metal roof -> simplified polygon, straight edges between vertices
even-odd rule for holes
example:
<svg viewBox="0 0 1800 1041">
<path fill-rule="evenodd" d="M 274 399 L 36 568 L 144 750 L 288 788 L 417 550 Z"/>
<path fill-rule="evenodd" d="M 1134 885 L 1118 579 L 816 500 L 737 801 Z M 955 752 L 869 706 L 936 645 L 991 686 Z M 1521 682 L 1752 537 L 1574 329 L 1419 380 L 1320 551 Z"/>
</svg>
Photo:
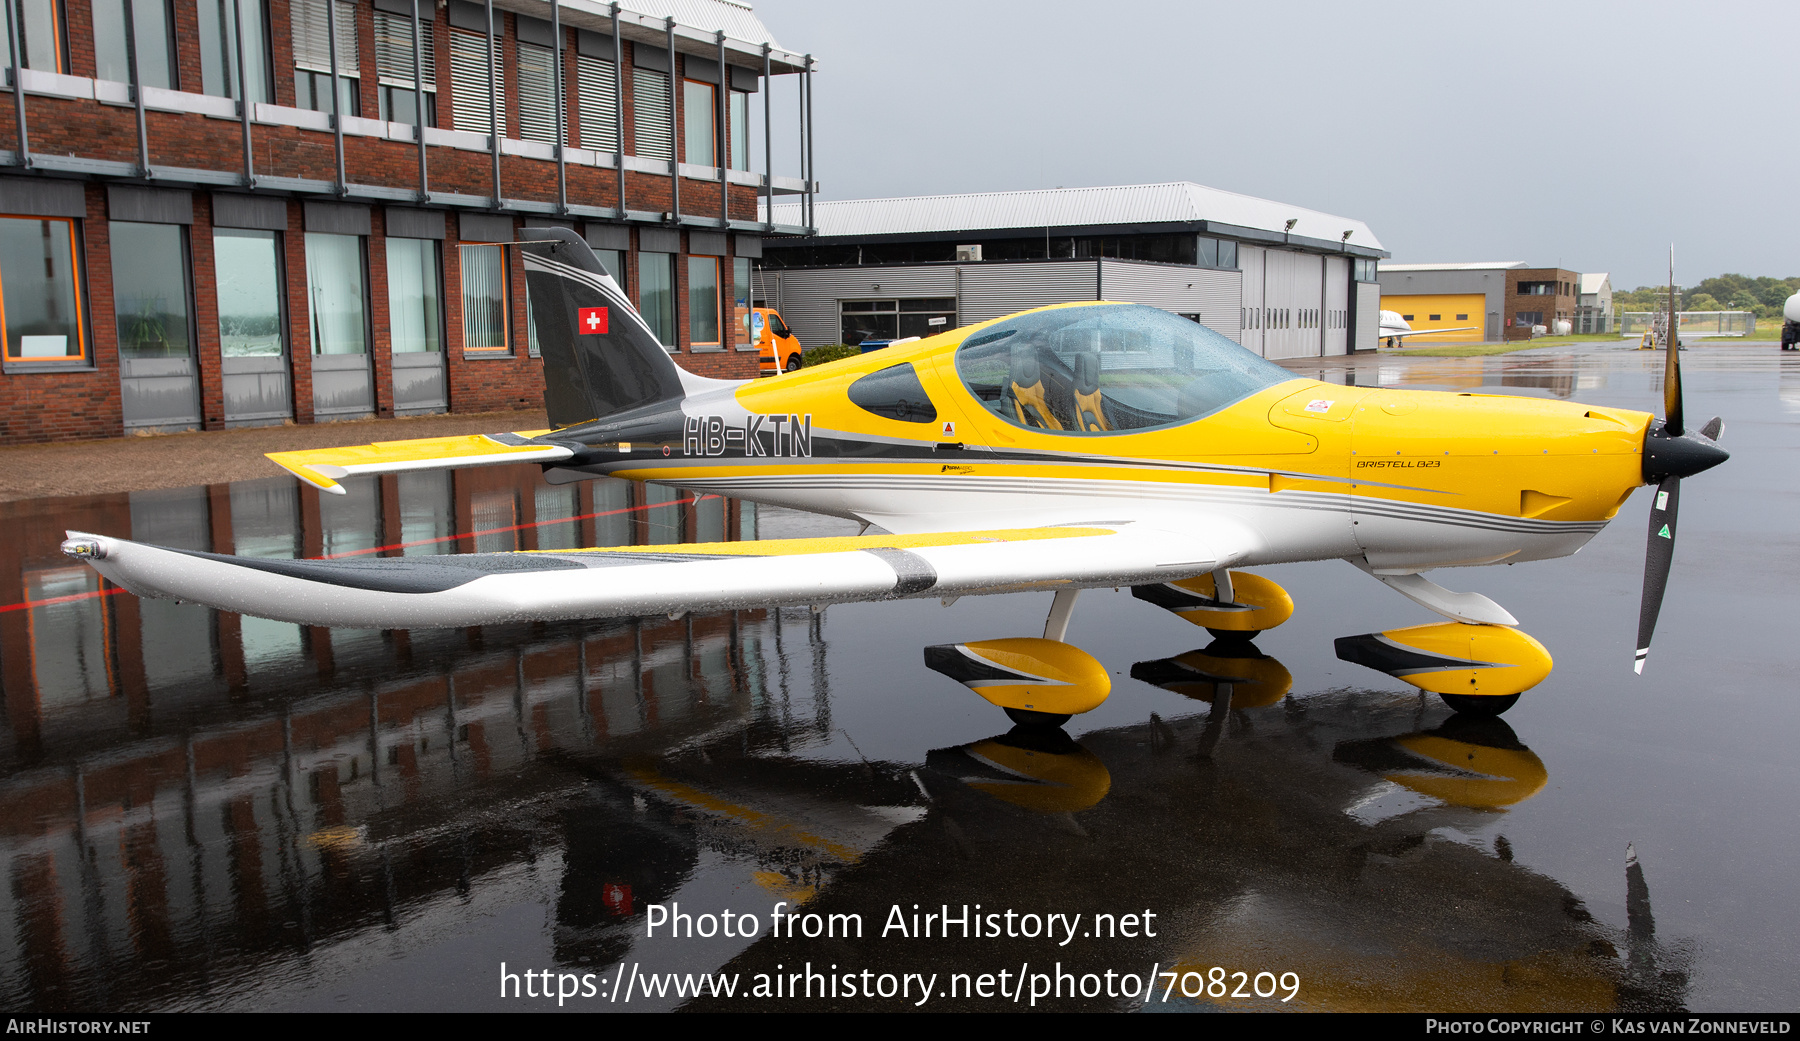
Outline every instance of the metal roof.
<svg viewBox="0 0 1800 1041">
<path fill-rule="evenodd" d="M 716 33 L 724 33 L 728 54 L 742 64 L 760 69 L 763 44 L 771 48 L 772 73 L 797 72 L 803 65 L 803 56 L 783 49 L 755 13 L 751 4 L 742 0 L 619 0 L 619 17 L 622 36 L 639 42 L 662 42 L 668 18 L 674 20 L 677 49 L 686 53 L 709 55 L 716 53 Z M 611 4 L 600 0 L 560 0 L 562 23 L 601 32 L 610 30 Z M 548 20 L 551 16 L 550 0 L 500 0 L 494 5 Z"/>
<path fill-rule="evenodd" d="M 1598 294 L 1609 279 L 1609 273 L 1581 273 L 1579 280 L 1578 294 Z"/>
<path fill-rule="evenodd" d="M 1379 266 L 1382 273 L 1393 272 L 1460 271 L 1522 269 L 1527 266 L 1525 262 L 1484 262 L 1425 264 L 1399 264 L 1384 263 Z"/>
<path fill-rule="evenodd" d="M 1234 193 L 1189 182 L 819 202 L 814 205 L 819 237 L 863 238 L 877 236 L 1170 223 L 1224 225 L 1332 245 L 1342 244 L 1344 231 L 1350 231 L 1349 246 L 1378 251 L 1383 247 L 1364 222 L 1293 205 Z M 776 223 L 801 224 L 798 202 L 775 203 Z"/>
</svg>

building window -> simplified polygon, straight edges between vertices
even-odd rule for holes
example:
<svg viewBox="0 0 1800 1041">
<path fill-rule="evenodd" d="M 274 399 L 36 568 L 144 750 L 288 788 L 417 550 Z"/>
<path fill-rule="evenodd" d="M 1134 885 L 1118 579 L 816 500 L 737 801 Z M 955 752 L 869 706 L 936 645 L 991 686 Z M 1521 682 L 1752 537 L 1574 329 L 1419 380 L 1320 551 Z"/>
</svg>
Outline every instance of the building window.
<svg viewBox="0 0 1800 1041">
<path fill-rule="evenodd" d="M 642 158 L 673 159 L 673 135 L 670 120 L 670 83 L 668 74 L 654 70 L 635 68 L 633 74 L 633 89 L 634 153 Z"/>
<path fill-rule="evenodd" d="M 673 349 L 677 346 L 677 337 L 675 283 L 675 254 L 644 251 L 640 251 L 638 269 L 639 312 L 662 346 Z"/>
<path fill-rule="evenodd" d="M 497 244 L 466 244 L 461 247 L 461 267 L 464 350 L 474 352 L 504 352 L 510 349 L 508 330 L 508 292 L 505 247 Z"/>
<path fill-rule="evenodd" d="M 683 80 L 684 161 L 692 164 L 716 166 L 716 122 L 714 112 L 714 86 L 693 80 Z"/>
<path fill-rule="evenodd" d="M 1552 281 L 1520 281 L 1518 285 L 1518 295 L 1556 295 L 1556 283 Z"/>
<path fill-rule="evenodd" d="M 732 261 L 732 283 L 733 317 L 735 322 L 734 335 L 738 349 L 750 349 L 754 344 L 750 325 L 752 268 L 750 258 L 738 257 Z"/>
<path fill-rule="evenodd" d="M 750 136 L 749 131 L 749 94 L 741 91 L 731 91 L 729 95 L 730 104 L 729 121 L 730 169 L 749 171 Z"/>
<path fill-rule="evenodd" d="M 429 0 L 420 0 L 420 44 L 417 56 L 423 90 L 416 89 L 414 79 L 415 55 L 413 33 L 414 23 L 412 17 L 378 10 L 374 12 L 374 37 L 378 78 L 378 103 L 379 119 L 419 126 L 419 98 L 423 96 L 424 126 L 436 127 L 436 69 L 431 16 L 434 8 Z"/>
<path fill-rule="evenodd" d="M 214 233 L 214 251 L 220 331 L 221 354 L 226 357 L 280 356 L 283 352 L 284 330 L 282 301 L 285 283 L 281 274 L 279 232 L 217 228 Z"/>
<path fill-rule="evenodd" d="M 391 237 L 386 240 L 391 346 L 392 353 L 436 352 L 441 350 L 441 318 L 438 244 L 435 240 Z"/>
<path fill-rule="evenodd" d="M 1373 259 L 1352 258 L 1353 280 L 1361 282 L 1378 282 L 1378 261 Z"/>
<path fill-rule="evenodd" d="M 239 98 L 238 19 L 242 18 L 243 82 L 251 103 L 272 101 L 267 19 L 262 0 L 198 0 L 197 6 L 203 92 L 209 95 L 233 98 Z"/>
<path fill-rule="evenodd" d="M 557 140 L 557 116 L 558 94 L 555 78 L 555 57 L 551 48 L 521 42 L 516 44 L 520 123 L 519 133 L 522 139 L 555 144 Z"/>
<path fill-rule="evenodd" d="M 356 6 L 341 0 L 292 0 L 291 9 L 297 107 L 354 116 L 360 116 L 360 62 L 356 28 Z M 340 95 L 334 107 L 332 100 L 332 77 L 330 21 L 335 16 L 337 67 Z M 335 10 L 328 11 L 326 3 L 337 3 Z"/>
<path fill-rule="evenodd" d="M 1467 313 L 1456 314 L 1455 321 L 1466 321 L 1470 318 Z"/>
<path fill-rule="evenodd" d="M 63 6 L 60 0 L 19 0 L 15 8 L 21 10 L 23 30 L 20 41 L 20 60 L 24 68 L 47 72 L 64 73 L 68 71 L 67 46 Z"/>
<path fill-rule="evenodd" d="M 688 259 L 688 295 L 690 332 L 689 341 L 692 347 L 717 347 L 721 345 L 720 314 L 719 258 L 691 255 Z"/>
<path fill-rule="evenodd" d="M 113 689 L 111 667 L 115 659 L 107 599 L 97 595 L 102 589 L 98 574 L 85 566 L 28 571 L 23 575 L 25 599 L 35 605 L 30 610 L 31 662 L 39 711 L 51 710 L 98 701 L 109 697 Z"/>
<path fill-rule="evenodd" d="M 843 343 L 855 345 L 868 340 L 891 340 L 935 335 L 957 327 L 955 298 L 925 298 L 919 299 L 862 301 L 842 301 L 841 306 L 841 338 Z"/>
<path fill-rule="evenodd" d="M 615 64 L 609 60 L 579 54 L 577 67 L 580 146 L 589 150 L 618 152 L 618 89 Z"/>
<path fill-rule="evenodd" d="M 96 72 L 98 79 L 131 83 L 131 58 L 134 47 L 139 78 L 143 85 L 168 89 L 176 88 L 172 19 L 167 0 L 95 0 L 93 7 Z"/>
<path fill-rule="evenodd" d="M 124 358 L 163 358 L 186 357 L 193 353 L 188 299 L 186 229 L 183 225 L 112 221 L 109 226 L 113 274 L 113 291 L 120 355 Z"/>
<path fill-rule="evenodd" d="M 5 329 L 5 361 L 40 363 L 81 361 L 87 358 L 82 312 L 76 228 L 73 220 L 0 216 L 0 323 Z"/>
<path fill-rule="evenodd" d="M 1197 240 L 1197 254 L 1196 261 L 1199 266 L 1212 268 L 1237 269 L 1237 245 L 1235 241 L 1218 239 L 1201 235 Z"/>
<path fill-rule="evenodd" d="M 363 270 L 362 236 L 308 232 L 305 236 L 309 319 L 312 354 L 336 355 L 367 353 L 367 332 Z"/>
<path fill-rule="evenodd" d="M 1534 326 L 1544 324 L 1543 316 L 1543 312 L 1521 312 L 1516 312 L 1515 319 L 1515 324 L 1522 326 Z"/>
<path fill-rule="evenodd" d="M 1441 314 L 1428 314 L 1428 320 L 1434 322 L 1441 321 Z"/>
<path fill-rule="evenodd" d="M 614 278 L 622 288 L 626 285 L 624 273 L 625 252 L 620 250 L 606 249 L 595 249 L 594 251 L 606 272 Z"/>
<path fill-rule="evenodd" d="M 507 118 L 504 94 L 494 89 L 501 81 L 501 58 L 499 41 L 495 39 L 492 65 L 488 59 L 489 36 L 453 30 L 449 33 L 453 95 L 453 125 L 455 130 L 505 137 Z"/>
</svg>

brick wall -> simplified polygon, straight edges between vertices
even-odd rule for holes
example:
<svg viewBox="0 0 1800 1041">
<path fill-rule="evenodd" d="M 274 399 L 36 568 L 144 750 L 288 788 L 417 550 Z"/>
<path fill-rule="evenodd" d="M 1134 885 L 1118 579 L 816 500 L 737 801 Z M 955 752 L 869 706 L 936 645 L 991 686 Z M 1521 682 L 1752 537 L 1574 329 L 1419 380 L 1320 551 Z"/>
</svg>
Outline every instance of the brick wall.
<svg viewBox="0 0 1800 1041">
<path fill-rule="evenodd" d="M 104 185 L 90 182 L 85 189 L 87 217 L 79 223 L 82 302 L 92 368 L 79 371 L 0 373 L 0 444 L 120 436 L 123 426 Z M 509 409 L 542 401 L 542 363 L 528 355 L 522 267 L 513 262 L 512 351 L 506 356 L 467 356 L 462 349 L 460 275 L 455 211 L 449 211 L 441 261 L 449 399 L 452 412 Z M 138 140 L 135 109 L 93 101 L 28 94 L 26 104 L 32 151 L 37 155 L 87 158 L 136 165 Z M 160 186 L 192 189 L 195 221 L 189 229 L 201 426 L 217 430 L 226 424 L 212 241 L 211 189 L 219 186 L 164 183 Z M 150 161 L 156 166 L 241 173 L 244 152 L 239 121 L 188 113 L 146 112 Z M 305 424 L 314 420 L 302 199 L 291 198 L 284 239 L 293 420 Z M 256 175 L 330 182 L 336 179 L 335 142 L 331 133 L 257 123 L 251 130 Z M 688 302 L 687 237 L 676 266 L 679 365 L 708 376 L 751 379 L 757 372 L 755 353 L 734 351 L 729 255 L 720 261 L 721 350 L 692 351 Z M 381 206 L 373 204 L 366 276 L 377 416 L 394 414 L 386 280 L 386 237 Z M 343 140 L 348 181 L 411 191 L 418 187 L 417 145 L 348 135 Z M 491 155 L 431 145 L 428 154 L 430 190 L 487 198 L 494 192 Z M 501 192 L 506 199 L 555 204 L 558 193 L 556 162 L 504 154 L 501 163 Z M 276 105 L 294 104 L 291 24 L 286 1 L 268 4 Z M 619 171 L 570 164 L 565 170 L 569 203 L 611 208 L 618 203 Z M 194 8 L 177 4 L 177 88 L 201 90 L 201 56 Z M 70 74 L 93 77 L 92 15 L 87 0 L 67 0 Z M 624 173 L 626 204 L 631 211 L 665 213 L 675 206 L 669 177 L 631 171 Z M 446 15 L 435 5 L 421 3 L 421 13 L 436 14 L 431 29 L 437 51 L 438 125 L 449 127 L 454 103 Z M 372 9 L 359 4 L 356 9 L 364 117 L 378 116 Z M 501 47 L 509 135 L 517 136 L 519 116 L 515 16 L 507 14 Z M 682 213 L 716 219 L 720 195 L 717 181 L 682 180 Z M 564 64 L 569 139 L 579 141 L 574 28 L 568 28 Z M 634 139 L 632 43 L 625 42 L 622 75 L 626 150 Z M 727 195 L 732 219 L 755 220 L 758 192 L 749 186 L 731 185 Z M 17 133 L 12 105 L 0 105 L 0 147 L 16 147 Z M 626 286 L 636 300 L 637 236 L 634 229 L 626 259 Z M 675 76 L 677 150 L 684 149 L 680 76 Z"/>
<path fill-rule="evenodd" d="M 1543 315 L 1542 324 L 1549 325 L 1559 318 L 1572 320 L 1576 312 L 1576 292 L 1580 277 L 1578 273 L 1557 269 L 1509 269 L 1506 273 L 1506 285 L 1503 321 L 1504 327 L 1512 327 L 1520 321 L 1517 317 L 1520 312 L 1537 312 Z M 1552 295 L 1519 295 L 1520 282 L 1556 282 L 1560 291 Z"/>
</svg>

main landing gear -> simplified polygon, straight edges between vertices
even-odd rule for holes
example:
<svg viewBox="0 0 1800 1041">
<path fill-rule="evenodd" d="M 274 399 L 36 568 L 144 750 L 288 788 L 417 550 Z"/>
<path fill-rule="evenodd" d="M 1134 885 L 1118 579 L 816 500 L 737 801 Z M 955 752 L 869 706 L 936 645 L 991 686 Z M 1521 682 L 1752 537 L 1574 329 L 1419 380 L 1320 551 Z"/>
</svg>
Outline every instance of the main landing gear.
<svg viewBox="0 0 1800 1041">
<path fill-rule="evenodd" d="M 1555 663 L 1546 648 L 1537 640 L 1513 627 L 1517 620 L 1484 595 L 1448 591 L 1417 574 L 1387 575 L 1371 572 L 1376 578 L 1424 606 L 1455 620 L 1336 639 L 1335 650 L 1340 659 L 1384 672 L 1420 689 L 1438 694 L 1454 712 L 1477 716 L 1499 716 L 1517 703 L 1521 694 L 1546 678 Z"/>
<path fill-rule="evenodd" d="M 1085 651 L 1063 642 L 1078 590 L 1059 590 L 1052 605 L 1042 638 L 1015 638 L 929 646 L 923 651 L 926 666 L 965 685 L 984 699 L 1002 709 L 1014 723 L 1028 728 L 1057 729 L 1074 715 L 1100 706 L 1110 693 L 1110 679 L 1104 666 Z"/>
</svg>

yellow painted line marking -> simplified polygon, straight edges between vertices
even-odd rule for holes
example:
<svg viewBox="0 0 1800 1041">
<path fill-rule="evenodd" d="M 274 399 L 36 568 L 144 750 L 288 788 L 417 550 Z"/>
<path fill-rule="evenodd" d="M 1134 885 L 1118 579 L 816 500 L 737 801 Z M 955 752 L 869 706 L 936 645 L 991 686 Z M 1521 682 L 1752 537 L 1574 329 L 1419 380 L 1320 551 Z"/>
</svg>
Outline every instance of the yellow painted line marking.
<svg viewBox="0 0 1800 1041">
<path fill-rule="evenodd" d="M 711 556 L 771 556 L 817 554 L 877 549 L 906 549 L 1115 535 L 1113 529 L 1099 528 L 1057 527 L 906 535 L 848 536 L 689 544 L 673 544 L 534 551 L 562 555 L 597 553 L 689 554 Z"/>
</svg>

